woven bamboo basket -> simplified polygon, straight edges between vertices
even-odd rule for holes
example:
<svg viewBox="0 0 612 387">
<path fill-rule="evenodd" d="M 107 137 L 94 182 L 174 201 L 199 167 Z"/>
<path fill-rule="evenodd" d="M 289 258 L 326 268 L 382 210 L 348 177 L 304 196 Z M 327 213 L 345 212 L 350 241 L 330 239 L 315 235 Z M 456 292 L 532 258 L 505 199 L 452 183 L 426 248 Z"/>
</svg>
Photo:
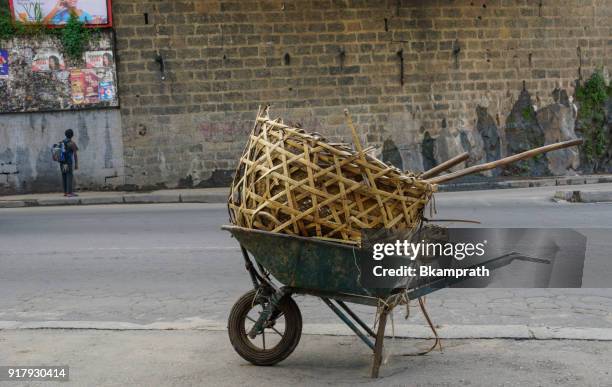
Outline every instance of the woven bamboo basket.
<svg viewBox="0 0 612 387">
<path fill-rule="evenodd" d="M 349 117 L 349 122 L 355 144 L 355 150 L 345 144 L 331 143 L 316 133 L 308 133 L 302 129 L 284 125 L 280 119 L 270 119 L 267 108 L 258 112 L 256 122 L 238 166 L 231 189 L 228 203 L 231 223 L 242 227 L 323 239 L 345 243 L 360 244 L 362 229 L 412 230 L 422 222 L 424 209 L 437 186 L 423 180 L 411 173 L 404 173 L 368 154 L 371 149 L 362 149 Z"/>
</svg>

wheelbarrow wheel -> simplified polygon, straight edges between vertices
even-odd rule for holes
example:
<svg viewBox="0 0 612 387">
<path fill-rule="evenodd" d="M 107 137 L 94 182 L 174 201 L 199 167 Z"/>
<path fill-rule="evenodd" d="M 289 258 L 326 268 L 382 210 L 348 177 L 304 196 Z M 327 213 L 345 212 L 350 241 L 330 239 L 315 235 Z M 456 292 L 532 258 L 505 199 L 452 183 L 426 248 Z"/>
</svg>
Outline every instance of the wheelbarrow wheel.
<svg viewBox="0 0 612 387">
<path fill-rule="evenodd" d="M 252 339 L 247 335 L 265 306 L 265 300 L 261 297 L 256 298 L 256 291 L 252 290 L 242 296 L 234 305 L 231 311 L 228 323 L 229 338 L 232 345 L 240 356 L 254 365 L 263 366 L 271 366 L 287 358 L 295 349 L 300 341 L 302 328 L 302 319 L 300 311 L 297 305 L 290 296 L 285 296 L 281 301 L 271 323 L 265 328 L 263 332 Z"/>
</svg>

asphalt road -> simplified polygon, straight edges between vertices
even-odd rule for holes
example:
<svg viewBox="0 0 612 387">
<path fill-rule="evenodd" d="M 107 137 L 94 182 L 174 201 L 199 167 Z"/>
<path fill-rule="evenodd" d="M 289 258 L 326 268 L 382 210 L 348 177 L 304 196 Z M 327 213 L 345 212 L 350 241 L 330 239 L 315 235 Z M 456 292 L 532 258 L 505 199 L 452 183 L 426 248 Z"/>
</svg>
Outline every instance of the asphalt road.
<svg viewBox="0 0 612 387">
<path fill-rule="evenodd" d="M 249 289 L 249 283 L 236 242 L 219 227 L 227 222 L 226 206 L 207 204 L 158 204 L 0 209 L 0 321 L 35 321 L 126 322 L 144 324 L 163 322 L 168 324 L 195 321 L 225 321 L 231 306 L 240 295 Z M 480 220 L 483 227 L 579 227 L 589 238 L 583 283 L 591 289 L 450 289 L 437 292 L 428 298 L 430 312 L 436 322 L 447 324 L 518 324 L 612 328 L 612 290 L 600 287 L 611 287 L 612 265 L 612 204 L 559 204 L 549 200 L 557 187 L 450 193 L 437 194 L 436 201 L 439 218 L 458 218 Z M 298 302 L 307 323 L 336 322 L 336 318 L 319 301 L 300 297 Z M 596 189 L 612 189 L 610 184 L 599 184 Z M 412 321 L 423 322 L 416 315 Z"/>
</svg>

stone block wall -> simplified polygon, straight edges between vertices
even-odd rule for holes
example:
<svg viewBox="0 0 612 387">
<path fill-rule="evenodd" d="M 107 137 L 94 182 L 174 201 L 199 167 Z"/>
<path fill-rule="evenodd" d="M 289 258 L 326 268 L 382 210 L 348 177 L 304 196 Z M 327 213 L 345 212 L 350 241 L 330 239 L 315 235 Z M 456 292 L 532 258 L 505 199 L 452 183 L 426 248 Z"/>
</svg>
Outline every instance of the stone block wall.
<svg viewBox="0 0 612 387">
<path fill-rule="evenodd" d="M 471 148 L 473 163 L 504 154 L 516 148 L 505 135 L 506 126 L 511 132 L 541 124 L 518 122 L 536 117 L 535 111 L 553 103 L 565 105 L 565 114 L 576 114 L 571 98 L 576 81 L 599 69 L 606 75 L 612 61 L 612 0 L 431 0 L 302 0 L 298 1 L 262 0 L 233 1 L 113 0 L 125 162 L 127 182 L 135 188 L 226 185 L 244 145 L 258 107 L 270 103 L 274 114 L 335 139 L 350 140 L 343 118 L 343 108 L 349 108 L 366 144 L 380 146 L 382 157 L 406 169 L 419 169 Z M 550 138 L 540 133 L 533 138 Z"/>
</svg>

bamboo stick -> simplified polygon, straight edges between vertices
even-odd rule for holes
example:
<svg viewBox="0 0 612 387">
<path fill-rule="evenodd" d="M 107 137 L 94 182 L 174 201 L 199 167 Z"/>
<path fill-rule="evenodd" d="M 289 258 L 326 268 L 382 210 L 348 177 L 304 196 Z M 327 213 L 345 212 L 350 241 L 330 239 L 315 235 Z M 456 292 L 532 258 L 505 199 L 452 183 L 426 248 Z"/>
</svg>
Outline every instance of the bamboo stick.
<svg viewBox="0 0 612 387">
<path fill-rule="evenodd" d="M 468 159 L 469 157 L 469 152 L 465 152 L 448 160 L 439 165 L 424 172 L 418 177 L 422 179 L 427 179 L 438 175 L 442 172 L 447 170 L 460 163 Z"/>
<path fill-rule="evenodd" d="M 445 182 L 464 176 L 475 173 L 489 170 L 528 158 L 536 156 L 540 154 L 548 152 L 573 146 L 577 146 L 583 143 L 583 139 L 576 139 L 547 145 L 527 151 L 511 156 L 495 161 L 470 167 L 459 171 L 427 180 L 428 183 L 435 184 L 439 184 Z"/>
<path fill-rule="evenodd" d="M 346 118 L 347 123 L 351 131 L 354 144 L 357 152 L 361 152 L 362 150 L 362 146 L 356 129 L 349 114 L 349 113 L 348 109 L 344 109 L 344 114 Z"/>
</svg>

